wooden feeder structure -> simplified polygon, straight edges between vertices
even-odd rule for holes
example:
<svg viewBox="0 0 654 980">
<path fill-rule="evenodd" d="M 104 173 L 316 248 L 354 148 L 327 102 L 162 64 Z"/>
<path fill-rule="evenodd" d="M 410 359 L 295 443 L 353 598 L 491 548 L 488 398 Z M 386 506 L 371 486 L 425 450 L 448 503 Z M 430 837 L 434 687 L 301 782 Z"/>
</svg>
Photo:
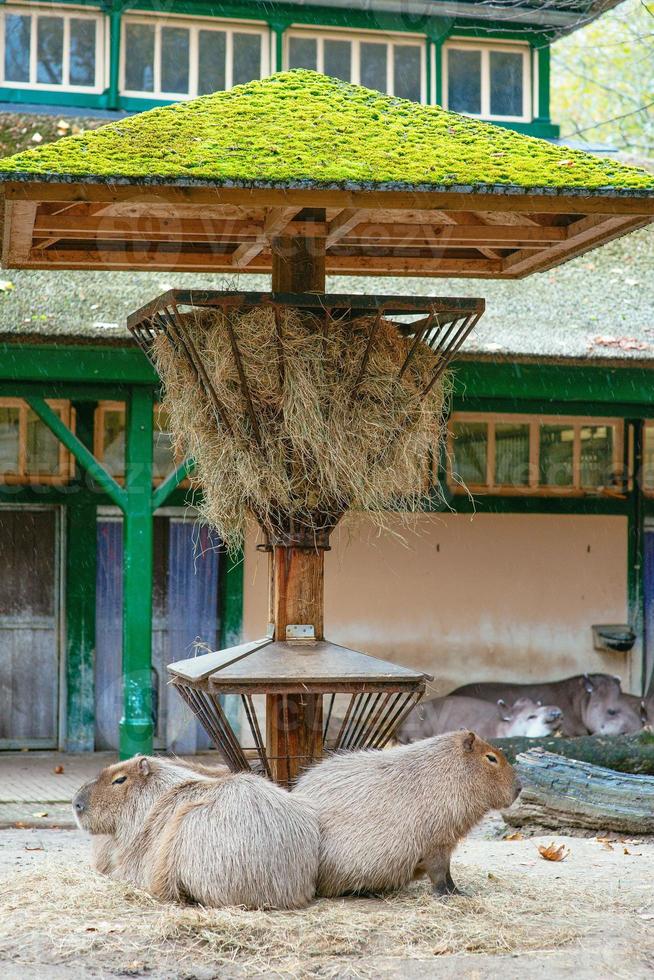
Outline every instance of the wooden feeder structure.
<svg viewBox="0 0 654 980">
<path fill-rule="evenodd" d="M 369 344 L 374 344 L 374 316 L 390 317 L 412 346 L 427 343 L 437 357 L 436 381 L 483 313 L 483 300 L 325 295 L 325 275 L 516 278 L 547 269 L 648 223 L 654 218 L 654 177 L 642 171 L 428 106 L 408 103 L 313 73 L 301 71 L 280 74 L 227 92 L 159 109 L 0 162 L 0 179 L 5 187 L 3 263 L 13 268 L 96 269 L 272 274 L 272 292 L 261 294 L 171 290 L 131 316 L 129 326 L 146 353 L 164 335 L 212 404 L 216 426 L 230 423 L 187 324 L 196 310 L 259 307 L 306 309 L 324 321 L 373 315 Z M 328 642 L 323 630 L 323 570 L 329 537 L 349 503 L 339 499 L 306 522 L 285 512 L 257 514 L 270 556 L 270 628 L 264 639 L 170 665 L 174 683 L 235 771 L 254 765 L 284 785 L 291 785 L 301 768 L 328 750 L 382 746 L 423 692 L 427 675 Z M 240 740 L 222 707 L 222 694 L 240 695 L 249 733 Z M 130 641 L 123 652 L 126 682 L 131 671 L 144 670 L 148 654 Z M 250 380 L 240 361 L 237 331 L 231 346 L 247 406 Z M 125 696 L 126 720 L 138 699 Z"/>
</svg>

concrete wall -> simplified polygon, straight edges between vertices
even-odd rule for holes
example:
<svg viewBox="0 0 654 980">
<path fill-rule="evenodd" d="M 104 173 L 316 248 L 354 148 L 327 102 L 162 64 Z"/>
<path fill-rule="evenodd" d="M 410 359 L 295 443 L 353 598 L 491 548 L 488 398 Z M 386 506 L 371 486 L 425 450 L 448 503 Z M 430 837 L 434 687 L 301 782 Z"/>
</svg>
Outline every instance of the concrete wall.
<svg viewBox="0 0 654 980">
<path fill-rule="evenodd" d="M 627 522 L 621 516 L 473 515 L 420 515 L 408 531 L 396 518 L 392 533 L 379 534 L 365 517 L 352 515 L 333 537 L 333 550 L 326 555 L 326 635 L 333 640 L 391 660 L 425 669 L 434 675 L 434 693 L 444 693 L 462 683 L 478 679 L 534 680 L 556 678 L 584 671 L 604 671 L 621 675 L 624 688 L 635 690 L 639 665 L 631 671 L 629 655 L 607 655 L 593 651 L 590 625 L 594 623 L 627 622 Z M 262 635 L 267 618 L 267 557 L 253 551 L 254 539 L 248 542 L 245 569 L 244 627 L 246 639 Z"/>
</svg>

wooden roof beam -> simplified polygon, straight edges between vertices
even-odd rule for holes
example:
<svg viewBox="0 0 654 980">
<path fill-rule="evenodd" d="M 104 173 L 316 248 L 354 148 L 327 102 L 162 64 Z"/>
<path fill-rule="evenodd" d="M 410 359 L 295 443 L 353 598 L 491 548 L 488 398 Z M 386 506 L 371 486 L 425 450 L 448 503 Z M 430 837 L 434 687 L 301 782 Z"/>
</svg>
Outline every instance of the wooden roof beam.
<svg viewBox="0 0 654 980">
<path fill-rule="evenodd" d="M 263 231 L 258 239 L 251 243 L 240 245 L 232 255 L 232 267 L 239 269 L 249 266 L 252 261 L 267 245 L 270 238 L 278 235 L 285 230 L 292 218 L 299 213 L 298 207 L 283 207 L 272 209 L 268 212 L 264 221 Z"/>
</svg>

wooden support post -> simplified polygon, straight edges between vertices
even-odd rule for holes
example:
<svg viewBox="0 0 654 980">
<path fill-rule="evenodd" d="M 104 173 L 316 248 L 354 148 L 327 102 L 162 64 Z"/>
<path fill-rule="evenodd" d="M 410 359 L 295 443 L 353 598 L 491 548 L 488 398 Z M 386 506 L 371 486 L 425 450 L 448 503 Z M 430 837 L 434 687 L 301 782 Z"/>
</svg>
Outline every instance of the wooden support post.
<svg viewBox="0 0 654 980">
<path fill-rule="evenodd" d="M 275 547 L 271 553 L 270 594 L 271 619 L 275 629 L 275 640 L 286 640 L 286 627 L 294 625 L 313 626 L 315 639 L 323 639 L 324 573 L 324 550 L 292 547 Z M 291 786 L 303 768 L 322 754 L 322 695 L 303 693 L 293 694 L 268 694 L 266 701 L 266 747 L 273 777 L 279 784 Z M 272 292 L 299 293 L 314 292 L 325 293 L 325 239 L 302 237 L 279 237 L 272 241 L 273 268 L 272 273 Z M 325 222 L 325 209 L 306 209 L 296 216 L 295 221 Z"/>
<path fill-rule="evenodd" d="M 152 753 L 153 739 L 151 672 L 152 627 L 153 518 L 151 504 L 152 492 L 153 388 L 139 386 L 132 388 L 127 406 L 125 465 L 125 486 L 127 501 L 124 516 L 123 587 L 123 715 L 120 722 L 120 757 L 126 759 L 139 752 Z"/>
</svg>

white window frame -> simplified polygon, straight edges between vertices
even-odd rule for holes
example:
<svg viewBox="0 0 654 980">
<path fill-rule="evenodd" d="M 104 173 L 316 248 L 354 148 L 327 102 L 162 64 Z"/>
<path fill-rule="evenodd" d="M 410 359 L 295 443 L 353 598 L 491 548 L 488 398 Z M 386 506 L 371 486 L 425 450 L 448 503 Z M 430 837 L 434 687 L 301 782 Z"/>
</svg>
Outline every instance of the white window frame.
<svg viewBox="0 0 654 980">
<path fill-rule="evenodd" d="M 534 118 L 532 88 L 532 58 L 529 44 L 520 42 L 478 42 L 452 38 L 443 45 L 442 68 L 442 87 L 444 107 L 449 109 L 448 74 L 449 51 L 453 49 L 472 51 L 479 51 L 481 55 L 481 113 L 464 113 L 472 117 L 494 121 L 521 122 L 532 122 Z M 523 55 L 523 114 L 518 116 L 506 115 L 495 115 L 490 112 L 490 52 L 508 52 Z"/>
<path fill-rule="evenodd" d="M 424 35 L 393 34 L 385 32 L 365 31 L 356 32 L 335 30 L 324 30 L 294 26 L 284 32 L 284 41 L 283 62 L 285 71 L 289 69 L 289 46 L 291 37 L 298 37 L 317 40 L 317 72 L 323 72 L 324 64 L 324 40 L 350 41 L 352 45 L 351 54 L 352 84 L 360 84 L 360 43 L 374 43 L 385 44 L 387 48 L 387 92 L 394 95 L 394 69 L 393 48 L 397 46 L 419 47 L 420 55 L 420 103 L 425 105 L 427 98 L 426 46 Z"/>
<path fill-rule="evenodd" d="M 121 96 L 149 99 L 164 99 L 170 101 L 183 101 L 197 97 L 199 58 L 199 30 L 212 30 L 226 34 L 225 72 L 225 89 L 233 88 L 233 33 L 250 33 L 261 37 L 261 79 L 270 74 L 270 30 L 267 24 L 258 22 L 226 20 L 190 16 L 170 18 L 148 13 L 139 14 L 127 13 L 121 18 L 120 91 Z M 125 81 L 126 29 L 128 24 L 144 24 L 155 27 L 153 91 L 127 89 Z M 163 27 L 189 30 L 189 91 L 185 93 L 169 93 L 161 90 L 161 32 Z"/>
<path fill-rule="evenodd" d="M 87 7 L 61 7 L 26 4 L 3 4 L 0 19 L 0 43 L 2 55 L 0 62 L 0 84 L 6 88 L 42 91 L 61 91 L 99 94 L 105 89 L 106 65 L 106 25 L 107 19 L 100 10 L 94 10 Z M 64 21 L 62 84 L 37 82 L 37 21 L 40 16 L 59 17 Z M 93 20 L 96 24 L 95 69 L 95 84 L 91 86 L 71 85 L 69 81 L 70 71 L 70 19 Z M 5 18 L 7 14 L 22 16 L 30 16 L 30 80 L 26 82 L 9 81 L 4 79 L 5 63 Z"/>
<path fill-rule="evenodd" d="M 447 446 L 447 482 L 453 493 L 504 496 L 622 496 L 619 490 L 612 487 L 594 488 L 581 486 L 581 429 L 602 426 L 611 427 L 614 431 L 612 464 L 615 472 L 619 472 L 623 466 L 624 420 L 613 417 L 546 415 L 540 416 L 512 413 L 454 412 L 448 421 Z M 529 426 L 529 483 L 524 485 L 508 485 L 495 483 L 495 426 L 504 423 Z M 573 429 L 573 484 L 568 486 L 540 484 L 540 427 L 548 425 L 561 425 Z M 455 467 L 456 440 L 453 429 L 454 423 L 484 423 L 487 427 L 486 464 L 486 482 L 463 485 L 457 477 Z"/>
</svg>

